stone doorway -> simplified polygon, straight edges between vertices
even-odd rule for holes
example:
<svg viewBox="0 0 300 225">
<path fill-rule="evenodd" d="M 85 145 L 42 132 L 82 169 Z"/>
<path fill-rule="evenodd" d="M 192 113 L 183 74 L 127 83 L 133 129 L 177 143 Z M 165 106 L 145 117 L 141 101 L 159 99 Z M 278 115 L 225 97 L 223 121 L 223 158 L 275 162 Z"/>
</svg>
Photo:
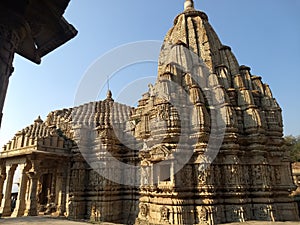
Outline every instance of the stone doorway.
<svg viewBox="0 0 300 225">
<path fill-rule="evenodd" d="M 43 214 L 49 214 L 53 213 L 55 208 L 57 208 L 52 204 L 55 202 L 52 202 L 53 197 L 51 195 L 53 194 L 54 190 L 50 189 L 52 188 L 53 174 L 49 173 L 41 175 L 41 176 L 38 183 L 38 211 L 40 215 Z M 52 205 L 52 209 L 51 207 Z"/>
</svg>

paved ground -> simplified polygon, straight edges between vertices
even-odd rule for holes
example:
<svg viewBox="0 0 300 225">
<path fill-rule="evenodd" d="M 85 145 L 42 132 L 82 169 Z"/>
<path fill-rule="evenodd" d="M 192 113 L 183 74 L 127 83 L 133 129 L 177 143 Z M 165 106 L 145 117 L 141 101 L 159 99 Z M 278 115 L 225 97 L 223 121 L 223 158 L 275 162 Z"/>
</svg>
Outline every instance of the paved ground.
<svg viewBox="0 0 300 225">
<path fill-rule="evenodd" d="M 71 221 L 64 219 L 58 219 L 43 217 L 24 217 L 22 218 L 0 218 L 0 224 L 7 225 L 58 225 L 91 225 L 91 223 L 83 222 L 77 222 Z M 278 222 L 274 223 L 270 222 L 249 221 L 248 222 L 242 223 L 237 223 L 223 224 L 226 225 L 300 225 L 300 222 Z M 112 225 L 114 224 L 106 223 L 101 223 L 101 225 Z"/>
<path fill-rule="evenodd" d="M 49 225 L 90 225 L 92 224 L 87 222 L 81 221 L 83 222 L 77 221 L 72 221 L 65 219 L 61 218 L 63 219 L 44 217 L 21 217 L 19 218 L 0 218 L 0 225 L 46 225 L 44 224 Z M 112 225 L 114 224 L 108 223 L 101 223 L 101 225 Z"/>
<path fill-rule="evenodd" d="M 300 221 L 298 222 L 267 222 L 263 221 L 265 222 L 259 221 L 246 221 L 248 222 L 240 223 L 228 223 L 223 225 L 300 225 Z"/>
</svg>

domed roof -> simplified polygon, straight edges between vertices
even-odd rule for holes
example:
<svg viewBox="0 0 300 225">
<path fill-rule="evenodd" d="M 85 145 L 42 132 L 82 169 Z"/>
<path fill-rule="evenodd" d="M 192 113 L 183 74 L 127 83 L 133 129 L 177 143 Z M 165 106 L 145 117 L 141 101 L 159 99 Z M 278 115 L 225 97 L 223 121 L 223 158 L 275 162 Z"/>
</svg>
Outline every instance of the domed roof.
<svg viewBox="0 0 300 225">
<path fill-rule="evenodd" d="M 41 150 L 50 152 L 51 151 L 49 147 L 55 148 L 58 147 L 65 150 L 65 147 L 69 142 L 62 133 L 60 129 L 53 125 L 49 126 L 38 116 L 34 123 L 19 131 L 15 135 L 3 148 L 3 153 L 14 152 L 11 156 L 26 154 L 28 154 L 28 149 L 33 150 Z"/>
<path fill-rule="evenodd" d="M 111 91 L 108 91 L 106 100 L 101 101 L 97 101 L 66 109 L 56 110 L 49 113 L 44 122 L 39 115 L 32 125 L 28 126 L 15 134 L 12 140 L 7 143 L 3 148 L 5 151 L 18 149 L 27 147 L 37 145 L 40 140 L 42 140 L 53 137 L 58 137 L 62 140 L 70 140 L 74 141 L 75 137 L 74 129 L 78 129 L 78 126 L 88 128 L 92 130 L 95 129 L 101 130 L 108 129 L 113 129 L 113 128 L 121 130 L 125 129 L 126 123 L 126 119 L 131 115 L 132 107 L 122 104 L 114 102 Z"/>
</svg>

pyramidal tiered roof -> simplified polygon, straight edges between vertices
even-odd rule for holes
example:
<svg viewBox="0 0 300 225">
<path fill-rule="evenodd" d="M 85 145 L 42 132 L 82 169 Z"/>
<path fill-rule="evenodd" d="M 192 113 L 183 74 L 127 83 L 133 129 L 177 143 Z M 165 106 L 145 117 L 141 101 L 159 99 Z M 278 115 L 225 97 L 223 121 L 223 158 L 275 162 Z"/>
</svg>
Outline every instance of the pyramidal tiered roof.
<svg viewBox="0 0 300 225">
<path fill-rule="evenodd" d="M 218 85 L 223 86 L 220 91 L 224 93 L 225 101 L 237 110 L 243 115 L 233 115 L 234 117 L 239 116 L 243 118 L 237 118 L 239 123 L 239 131 L 242 133 L 248 129 L 253 128 L 260 128 L 265 131 L 269 131 L 279 137 L 282 137 L 282 125 L 281 110 L 273 96 L 271 91 L 268 85 L 262 82 L 261 77 L 252 75 L 249 67 L 239 64 L 230 47 L 223 45 L 212 27 L 209 23 L 207 15 L 203 12 L 195 10 L 193 1 L 186 0 L 184 11 L 175 18 L 174 25 L 168 32 L 164 40 L 163 49 L 170 45 L 175 53 L 173 54 L 171 49 L 171 60 L 166 60 L 164 49 L 161 54 L 158 71 L 159 79 L 167 73 L 175 71 L 178 65 L 172 67 L 172 63 L 176 62 L 179 66 L 188 67 L 194 66 L 189 64 L 193 63 L 193 57 L 197 56 L 202 61 L 206 68 L 206 81 L 211 83 L 214 78 Z M 209 84 L 200 84 L 202 87 L 211 85 Z M 186 82 L 182 85 L 188 85 Z"/>
<path fill-rule="evenodd" d="M 215 72 L 215 67 L 221 65 L 225 65 L 230 69 L 233 74 L 239 73 L 239 66 L 237 61 L 235 57 L 230 50 L 230 47 L 223 45 L 214 30 L 211 26 L 208 20 L 208 16 L 203 12 L 196 10 L 193 6 L 193 1 L 185 1 L 185 8 L 184 12 L 180 14 L 175 18 L 174 22 L 174 26 L 170 29 L 165 38 L 165 43 L 174 45 L 180 43 L 186 46 L 197 55 L 204 61 L 211 72 Z"/>
<path fill-rule="evenodd" d="M 119 125 L 124 127 L 117 129 L 125 129 L 124 118 L 128 118 L 133 108 L 117 102 L 115 105 L 111 91 L 108 91 L 106 100 L 91 102 L 72 108 L 52 111 L 47 116 L 46 120 L 44 121 L 39 117 L 35 120 L 33 124 L 17 132 L 14 138 L 3 147 L 3 152 L 12 151 L 28 147 L 36 146 L 43 143 L 43 139 L 51 137 L 56 137 L 62 140 L 72 140 L 76 139 L 74 129 L 80 127 L 86 127 L 92 130 L 95 129 L 104 129 Z M 64 148 L 63 143 L 60 143 L 58 146 Z M 54 147 L 57 143 L 50 142 Z"/>
</svg>

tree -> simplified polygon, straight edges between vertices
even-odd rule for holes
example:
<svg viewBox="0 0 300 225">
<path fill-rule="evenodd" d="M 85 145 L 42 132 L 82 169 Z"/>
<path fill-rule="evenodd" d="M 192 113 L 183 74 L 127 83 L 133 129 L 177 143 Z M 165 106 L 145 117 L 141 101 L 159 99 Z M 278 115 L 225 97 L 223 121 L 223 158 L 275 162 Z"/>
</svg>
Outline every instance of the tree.
<svg viewBox="0 0 300 225">
<path fill-rule="evenodd" d="M 295 137 L 291 135 L 284 137 L 286 146 L 287 146 L 288 150 L 290 154 L 291 161 L 294 162 L 300 162 L 300 136 Z"/>
</svg>

